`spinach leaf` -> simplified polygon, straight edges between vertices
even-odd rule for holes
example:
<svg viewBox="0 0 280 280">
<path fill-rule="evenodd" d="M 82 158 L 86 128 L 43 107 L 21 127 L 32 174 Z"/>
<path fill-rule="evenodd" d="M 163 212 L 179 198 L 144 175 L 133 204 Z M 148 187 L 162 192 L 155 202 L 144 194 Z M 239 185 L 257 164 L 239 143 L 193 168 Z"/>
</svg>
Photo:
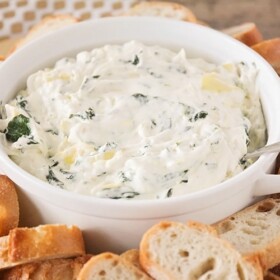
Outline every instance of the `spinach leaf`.
<svg viewBox="0 0 280 280">
<path fill-rule="evenodd" d="M 80 113 L 74 114 L 70 114 L 69 118 L 71 119 L 72 118 L 76 117 L 80 118 L 84 120 L 89 119 L 87 120 L 92 119 L 93 119 L 94 116 L 95 118 L 95 113 L 93 109 L 92 108 L 88 108 L 83 114 L 78 114 Z"/>
<path fill-rule="evenodd" d="M 20 114 L 12 119 L 8 124 L 7 128 L 5 132 L 6 138 L 9 142 L 15 142 L 21 137 L 30 135 L 31 131 L 31 130 L 29 127 L 29 118 L 25 117 L 24 115 Z"/>
</svg>

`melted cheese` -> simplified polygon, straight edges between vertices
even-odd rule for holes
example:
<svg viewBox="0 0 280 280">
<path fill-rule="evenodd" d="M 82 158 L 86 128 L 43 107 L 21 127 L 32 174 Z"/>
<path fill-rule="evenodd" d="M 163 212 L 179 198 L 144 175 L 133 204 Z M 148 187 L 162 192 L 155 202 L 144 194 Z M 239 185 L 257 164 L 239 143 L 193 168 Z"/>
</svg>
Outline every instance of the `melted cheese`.
<svg viewBox="0 0 280 280">
<path fill-rule="evenodd" d="M 257 70 L 251 65 L 227 63 L 223 65 L 210 64 L 201 59 L 187 59 L 184 50 L 176 52 L 157 46 L 149 46 L 136 42 L 129 42 L 123 45 L 109 45 L 86 52 L 81 52 L 74 58 L 64 58 L 58 61 L 53 68 L 44 69 L 33 74 L 27 79 L 27 88 L 19 92 L 15 99 L 6 105 L 7 119 L 0 120 L 1 140 L 11 158 L 20 166 L 35 176 L 56 186 L 71 191 L 99 197 L 132 199 L 163 198 L 196 191 L 215 185 L 241 172 L 249 163 L 241 160 L 248 149 L 253 149 L 265 143 L 265 126 L 260 103 L 255 85 Z M 31 134 L 22 136 L 14 144 L 6 140 L 7 124 L 18 114 L 28 117 Z"/>
</svg>

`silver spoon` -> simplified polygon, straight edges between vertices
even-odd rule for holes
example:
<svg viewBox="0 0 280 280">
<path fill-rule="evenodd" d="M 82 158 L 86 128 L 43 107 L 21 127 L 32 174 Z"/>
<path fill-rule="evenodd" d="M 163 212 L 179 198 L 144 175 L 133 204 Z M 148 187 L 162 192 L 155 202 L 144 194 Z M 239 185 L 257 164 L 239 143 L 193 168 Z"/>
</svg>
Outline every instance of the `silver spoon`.
<svg viewBox="0 0 280 280">
<path fill-rule="evenodd" d="M 265 153 L 267 153 L 280 152 L 280 142 L 276 142 L 276 143 L 269 145 L 265 146 L 245 155 L 244 155 L 243 159 L 247 159 L 257 157 Z"/>
</svg>

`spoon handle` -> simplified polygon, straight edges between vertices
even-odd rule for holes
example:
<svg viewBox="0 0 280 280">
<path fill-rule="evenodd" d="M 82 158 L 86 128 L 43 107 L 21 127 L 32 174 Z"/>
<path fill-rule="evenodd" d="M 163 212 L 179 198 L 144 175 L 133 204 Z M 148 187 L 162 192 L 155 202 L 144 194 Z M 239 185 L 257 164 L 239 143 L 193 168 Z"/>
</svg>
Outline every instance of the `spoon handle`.
<svg viewBox="0 0 280 280">
<path fill-rule="evenodd" d="M 256 150 L 256 151 L 249 153 L 247 153 L 244 157 L 244 159 L 246 159 L 260 156 L 261 155 L 264 153 L 280 152 L 280 142 L 276 142 L 276 143 L 262 147 L 262 148 Z"/>
</svg>

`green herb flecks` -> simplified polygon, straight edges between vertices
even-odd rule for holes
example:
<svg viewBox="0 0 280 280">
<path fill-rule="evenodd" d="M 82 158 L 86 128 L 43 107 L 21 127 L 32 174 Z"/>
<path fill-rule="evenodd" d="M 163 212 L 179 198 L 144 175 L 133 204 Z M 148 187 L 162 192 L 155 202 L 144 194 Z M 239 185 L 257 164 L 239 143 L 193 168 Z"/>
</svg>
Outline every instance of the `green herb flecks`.
<svg viewBox="0 0 280 280">
<path fill-rule="evenodd" d="M 32 136 L 28 136 L 28 140 L 27 145 L 38 144 L 39 144 L 34 138 L 34 136 L 30 135 Z"/>
<path fill-rule="evenodd" d="M 196 120 L 207 118 L 205 117 L 209 114 L 208 113 L 204 111 L 199 111 L 201 112 L 196 113 L 192 119 L 190 120 L 193 121 L 198 121 Z"/>
<path fill-rule="evenodd" d="M 75 173 L 65 170 L 61 168 L 58 170 L 64 175 L 65 175 L 67 180 L 71 180 L 74 179 L 75 175 Z"/>
<path fill-rule="evenodd" d="M 49 169 L 47 176 L 46 174 L 46 178 L 47 180 L 50 184 L 58 186 L 61 188 L 64 186 L 64 183 L 59 180 L 56 176 L 52 169 L 51 168 L 50 166 Z"/>
<path fill-rule="evenodd" d="M 94 116 L 95 118 L 95 113 L 93 109 L 92 108 L 88 108 L 84 113 L 80 114 L 81 113 L 74 114 L 70 114 L 69 118 L 71 119 L 72 118 L 76 117 L 80 118 L 84 120 L 88 120 L 93 119 Z"/>
<path fill-rule="evenodd" d="M 123 187 L 119 187 L 115 188 L 104 188 L 99 194 L 100 197 L 113 199 L 117 200 L 118 199 L 131 199 L 139 195 L 140 195 L 140 193 L 133 190 L 134 189 Z"/>
<path fill-rule="evenodd" d="M 245 159 L 243 156 L 239 161 L 239 165 L 244 169 L 245 169 L 250 166 L 253 162 L 252 159 Z"/>
<path fill-rule="evenodd" d="M 139 63 L 139 59 L 137 55 L 135 55 L 134 60 L 132 62 L 133 65 L 138 65 Z"/>
<path fill-rule="evenodd" d="M 136 93 L 132 95 L 135 99 L 136 99 L 142 104 L 146 104 L 149 100 L 148 96 L 141 93 Z"/>
<path fill-rule="evenodd" d="M 188 180 L 186 179 L 183 180 L 182 179 L 180 183 L 188 183 Z"/>
<path fill-rule="evenodd" d="M 173 188 L 169 188 L 171 189 L 168 189 L 166 196 L 167 198 L 172 196 L 173 192 Z"/>
<path fill-rule="evenodd" d="M 125 171 L 120 171 L 119 173 L 119 177 L 121 181 L 121 183 L 130 182 L 133 180 L 134 174 L 133 172 L 129 171 L 123 172 Z"/>
<path fill-rule="evenodd" d="M 126 191 L 128 192 L 124 192 L 120 193 L 120 195 L 110 197 L 108 198 L 115 199 L 130 199 L 134 198 L 139 195 L 140 195 L 140 193 L 133 191 Z"/>
<path fill-rule="evenodd" d="M 24 99 L 23 96 L 17 96 L 16 99 L 17 105 L 24 110 L 26 110 L 26 107 L 28 103 L 27 100 Z"/>
<path fill-rule="evenodd" d="M 49 130 L 45 130 L 45 132 L 50 133 L 53 135 L 58 135 L 58 132 L 52 129 L 47 129 Z"/>
<path fill-rule="evenodd" d="M 54 164 L 50 166 L 53 167 L 54 167 L 58 165 L 59 163 L 60 162 L 56 161 L 53 163 Z"/>
<path fill-rule="evenodd" d="M 29 118 L 25 117 L 24 115 L 20 114 L 15 117 L 9 122 L 5 132 L 6 137 L 7 141 L 15 143 L 20 137 L 30 135 L 31 131 L 31 130 L 29 126 Z"/>
<path fill-rule="evenodd" d="M 98 149 L 99 152 L 104 152 L 112 150 L 116 148 L 117 146 L 118 145 L 114 142 L 109 142 L 105 143 L 102 147 L 101 145 Z"/>
<path fill-rule="evenodd" d="M 187 169 L 185 170 L 183 170 L 180 174 L 181 178 L 182 177 L 184 178 L 179 182 L 182 183 L 188 183 L 188 179 L 183 177 L 186 177 L 186 173 L 187 174 L 189 170 Z"/>
</svg>

